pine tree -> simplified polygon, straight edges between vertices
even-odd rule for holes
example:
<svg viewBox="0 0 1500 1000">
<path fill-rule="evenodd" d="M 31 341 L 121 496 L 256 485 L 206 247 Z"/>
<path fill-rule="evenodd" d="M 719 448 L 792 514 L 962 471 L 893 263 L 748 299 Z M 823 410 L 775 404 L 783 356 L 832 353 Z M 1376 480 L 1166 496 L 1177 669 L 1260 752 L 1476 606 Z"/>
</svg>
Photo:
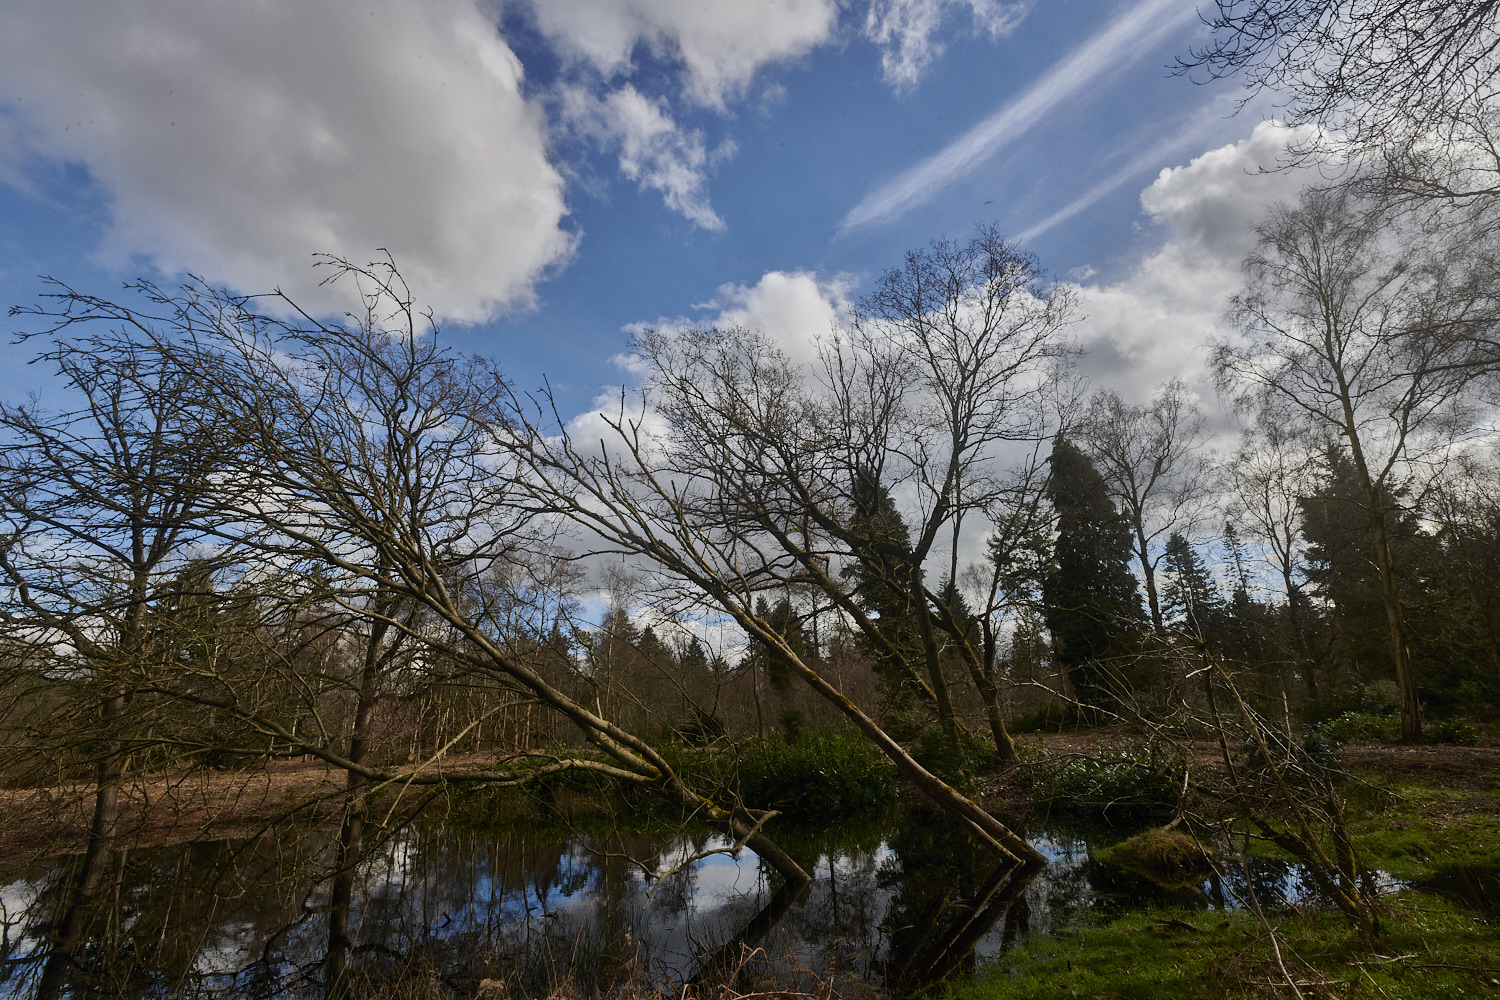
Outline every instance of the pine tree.
<svg viewBox="0 0 1500 1000">
<path fill-rule="evenodd" d="M 773 606 L 763 596 L 756 599 L 756 615 L 768 623 L 783 640 L 794 655 L 805 660 L 810 646 L 803 628 L 789 599 L 784 596 Z M 781 650 L 758 638 L 753 641 L 747 656 L 750 668 L 763 672 L 772 688 L 783 694 L 789 689 L 794 675 Z"/>
<path fill-rule="evenodd" d="M 1163 557 L 1163 564 L 1168 572 L 1164 593 L 1164 616 L 1170 624 L 1191 634 L 1214 640 L 1222 623 L 1224 604 L 1222 597 L 1201 556 L 1181 533 L 1173 532 L 1169 538 Z"/>
<path fill-rule="evenodd" d="M 1365 679 L 1387 675 L 1392 670 L 1386 640 L 1386 617 L 1368 526 L 1370 518 L 1368 503 L 1360 491 L 1352 462 L 1342 447 L 1329 446 L 1323 455 L 1324 476 L 1320 487 L 1301 501 L 1303 535 L 1307 542 L 1308 576 L 1311 590 L 1331 606 L 1334 630 L 1336 666 L 1351 668 Z M 1389 504 L 1397 512 L 1388 528 L 1393 553 L 1404 570 L 1411 557 L 1411 540 L 1421 530 L 1409 512 L 1402 511 L 1398 503 Z"/>
<path fill-rule="evenodd" d="M 1102 662 L 1132 651 L 1144 619 L 1136 580 L 1129 567 L 1133 551 L 1129 527 L 1110 501 L 1105 482 L 1086 455 L 1060 434 L 1054 441 L 1047 497 L 1058 517 L 1052 564 L 1042 581 L 1046 623 L 1052 634 L 1054 653 L 1081 702 L 1106 705 L 1112 702 Z"/>
<path fill-rule="evenodd" d="M 909 530 L 887 489 L 870 473 L 856 473 L 853 488 L 854 511 L 849 524 L 849 533 L 856 539 L 857 561 L 845 573 L 854 579 L 854 598 L 874 622 L 881 635 L 897 652 L 873 648 L 874 667 L 882 682 L 887 710 L 896 712 L 910 706 L 915 696 L 914 673 L 924 657 L 920 626 L 911 591 L 911 544 Z"/>
</svg>

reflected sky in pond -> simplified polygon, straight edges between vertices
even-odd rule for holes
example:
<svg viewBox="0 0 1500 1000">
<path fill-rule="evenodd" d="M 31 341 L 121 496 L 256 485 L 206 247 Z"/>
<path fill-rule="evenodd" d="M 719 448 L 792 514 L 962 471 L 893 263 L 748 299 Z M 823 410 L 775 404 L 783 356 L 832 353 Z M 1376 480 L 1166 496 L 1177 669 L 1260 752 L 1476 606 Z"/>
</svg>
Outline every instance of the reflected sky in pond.
<svg viewBox="0 0 1500 1000">
<path fill-rule="evenodd" d="M 633 963 L 668 990 L 697 974 L 711 956 L 758 947 L 749 971 L 837 970 L 900 990 L 997 960 L 1016 940 L 1158 901 L 1205 907 L 1241 905 L 1247 887 L 1242 872 L 1180 890 L 1167 890 L 1099 864 L 1086 838 L 1055 829 L 1031 837 L 1051 862 L 1038 873 L 1003 869 L 941 821 L 928 817 L 875 828 L 788 838 L 816 878 L 796 899 L 773 894 L 775 880 L 750 851 L 705 854 L 730 845 L 710 832 L 668 838 L 646 834 L 607 836 L 486 835 L 426 824 L 399 830 L 371 849 L 358 870 L 350 918 L 354 949 L 350 967 L 367 981 L 434 975 L 452 996 L 472 996 L 480 979 L 505 979 L 537 994 L 564 968 L 586 991 L 604 986 L 622 965 Z M 317 996 L 328 933 L 327 833 L 310 837 L 199 844 L 128 853 L 111 891 L 92 915 L 86 942 L 66 980 L 75 995 L 97 990 L 120 996 Z M 4 931 L 0 998 L 30 996 L 45 956 L 49 920 L 55 920 L 61 887 L 71 876 L 71 862 L 7 875 L 0 890 Z M 1264 906 L 1317 902 L 1316 889 L 1291 865 L 1262 858 L 1251 867 L 1252 885 Z"/>
</svg>

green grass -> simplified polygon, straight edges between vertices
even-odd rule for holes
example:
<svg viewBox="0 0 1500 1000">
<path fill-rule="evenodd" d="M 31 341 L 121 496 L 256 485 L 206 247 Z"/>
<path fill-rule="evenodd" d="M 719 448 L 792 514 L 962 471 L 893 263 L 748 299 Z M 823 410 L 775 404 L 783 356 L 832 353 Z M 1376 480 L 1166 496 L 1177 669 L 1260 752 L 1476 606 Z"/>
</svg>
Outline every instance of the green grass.
<svg viewBox="0 0 1500 1000">
<path fill-rule="evenodd" d="M 1086 927 L 1056 936 L 1037 936 L 980 974 L 948 983 L 943 991 L 950 1000 L 1137 1000 L 1289 996 L 1262 926 L 1249 914 L 1150 910 L 1128 914 L 1103 927 Z M 1285 962 L 1299 982 L 1330 985 L 1302 988 L 1307 997 L 1382 998 L 1389 1000 L 1492 995 L 1500 976 L 1500 939 L 1473 912 L 1424 894 L 1407 893 L 1390 901 L 1385 918 L 1387 938 L 1378 954 L 1361 950 L 1348 923 L 1334 913 L 1274 919 Z"/>
<path fill-rule="evenodd" d="M 1408 784 L 1376 785 L 1371 789 L 1351 788 L 1350 828 L 1368 866 L 1385 870 L 1401 878 L 1422 879 L 1451 866 L 1500 867 L 1500 795 Z"/>
<path fill-rule="evenodd" d="M 1289 996 L 1264 929 L 1251 914 L 1156 909 L 1130 912 L 1104 925 L 1072 927 L 1054 936 L 1037 935 L 989 969 L 943 987 L 950 1000 L 1057 1000 L 1167 997 L 1176 1000 Z M 1500 942 L 1493 909 L 1488 916 L 1442 896 L 1410 889 L 1381 901 L 1384 941 L 1374 950 L 1361 949 L 1353 924 L 1335 912 L 1272 916 L 1287 966 L 1301 983 L 1327 984 L 1302 987 L 1305 997 L 1384 1000 L 1500 995 Z M 1368 865 L 1418 883 L 1456 870 L 1500 871 L 1500 795 L 1377 780 L 1349 785 L 1349 823 Z"/>
</svg>

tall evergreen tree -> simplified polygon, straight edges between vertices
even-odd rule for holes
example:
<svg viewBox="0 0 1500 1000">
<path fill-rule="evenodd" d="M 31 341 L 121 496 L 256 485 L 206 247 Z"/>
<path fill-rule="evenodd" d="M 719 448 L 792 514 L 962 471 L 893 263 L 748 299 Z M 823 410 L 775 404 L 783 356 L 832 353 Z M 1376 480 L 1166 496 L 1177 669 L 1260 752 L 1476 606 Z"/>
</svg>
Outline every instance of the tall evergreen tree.
<svg viewBox="0 0 1500 1000">
<path fill-rule="evenodd" d="M 1390 658 L 1386 643 L 1386 616 L 1368 526 L 1370 518 L 1369 505 L 1358 484 L 1354 465 L 1342 447 L 1331 445 L 1324 451 L 1322 485 L 1301 501 L 1303 535 L 1308 544 L 1309 583 L 1315 594 L 1331 606 L 1335 635 L 1334 664 L 1367 679 L 1387 675 Z M 1387 532 L 1405 584 L 1413 582 L 1405 570 L 1411 559 L 1411 539 L 1420 531 L 1414 517 L 1397 504 L 1383 498 L 1382 504 L 1396 511 Z M 1409 591 L 1402 596 L 1409 600 L 1414 596 Z"/>
<path fill-rule="evenodd" d="M 1163 557 L 1163 564 L 1168 573 L 1162 596 L 1164 617 L 1171 626 L 1211 639 L 1217 634 L 1225 603 L 1204 561 L 1193 546 L 1181 533 L 1173 532 L 1169 538 Z"/>
<path fill-rule="evenodd" d="M 805 660 L 811 645 L 790 601 L 785 595 L 773 606 L 762 596 L 756 600 L 756 614 L 777 632 L 796 656 Z M 764 640 L 754 639 L 747 654 L 747 666 L 763 674 L 773 689 L 784 694 L 790 687 L 794 674 L 780 650 Z"/>
<path fill-rule="evenodd" d="M 1080 701 L 1097 704 L 1112 703 L 1102 662 L 1131 652 L 1144 620 L 1137 582 L 1129 567 L 1132 554 L 1130 528 L 1111 503 L 1105 482 L 1086 455 L 1061 434 L 1054 440 L 1047 496 L 1057 515 L 1057 534 L 1051 567 L 1042 581 L 1046 623 L 1052 634 L 1054 654 L 1066 673 Z"/>
<path fill-rule="evenodd" d="M 849 523 L 849 532 L 857 541 L 858 559 L 846 572 L 854 579 L 854 596 L 866 614 L 875 620 L 880 634 L 896 652 L 879 649 L 870 650 L 876 671 L 881 680 L 888 710 L 899 710 L 910 706 L 916 694 L 917 665 L 923 662 L 923 646 L 919 619 L 911 589 L 911 543 L 909 529 L 886 488 L 873 474 L 863 471 L 855 475 L 852 494 L 854 510 Z"/>
</svg>

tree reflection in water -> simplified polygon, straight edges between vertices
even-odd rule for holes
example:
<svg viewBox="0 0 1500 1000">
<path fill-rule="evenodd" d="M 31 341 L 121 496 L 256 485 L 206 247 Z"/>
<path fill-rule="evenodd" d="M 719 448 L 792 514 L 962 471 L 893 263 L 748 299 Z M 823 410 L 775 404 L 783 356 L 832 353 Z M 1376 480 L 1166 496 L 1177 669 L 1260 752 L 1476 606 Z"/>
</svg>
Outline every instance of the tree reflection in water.
<svg viewBox="0 0 1500 1000">
<path fill-rule="evenodd" d="M 888 827 L 783 837 L 817 876 L 808 888 L 785 887 L 750 854 L 708 856 L 656 883 L 629 859 L 658 857 L 658 871 L 725 841 L 707 832 L 671 839 L 644 833 L 573 837 L 475 834 L 437 825 L 409 825 L 368 846 L 338 913 L 328 872 L 336 853 L 329 834 L 188 845 L 122 853 L 88 907 L 80 942 L 70 959 L 51 948 L 76 883 L 76 859 L 1 876 L 0 997 L 35 995 L 50 955 L 64 995 L 148 996 L 323 997 L 328 989 L 330 922 L 347 919 L 350 944 L 345 973 L 354 993 L 420 980 L 454 996 L 472 996 L 481 979 L 505 980 L 514 992 L 542 996 L 564 971 L 584 994 L 606 988 L 622 968 L 640 969 L 665 989 L 733 973 L 760 980 L 800 968 L 860 977 L 902 994 L 997 957 L 1022 935 L 1049 930 L 1097 912 L 1162 898 L 1161 891 L 1110 872 L 1094 862 L 1085 840 L 1032 834 L 1054 863 L 1042 868 L 1001 867 L 948 824 L 918 816 Z M 1251 872 L 1261 899 L 1308 897 L 1293 868 L 1264 861 Z M 1213 905 L 1204 891 L 1187 890 L 1183 902 Z M 1220 889 L 1231 901 L 1240 887 L 1227 880 Z"/>
</svg>

